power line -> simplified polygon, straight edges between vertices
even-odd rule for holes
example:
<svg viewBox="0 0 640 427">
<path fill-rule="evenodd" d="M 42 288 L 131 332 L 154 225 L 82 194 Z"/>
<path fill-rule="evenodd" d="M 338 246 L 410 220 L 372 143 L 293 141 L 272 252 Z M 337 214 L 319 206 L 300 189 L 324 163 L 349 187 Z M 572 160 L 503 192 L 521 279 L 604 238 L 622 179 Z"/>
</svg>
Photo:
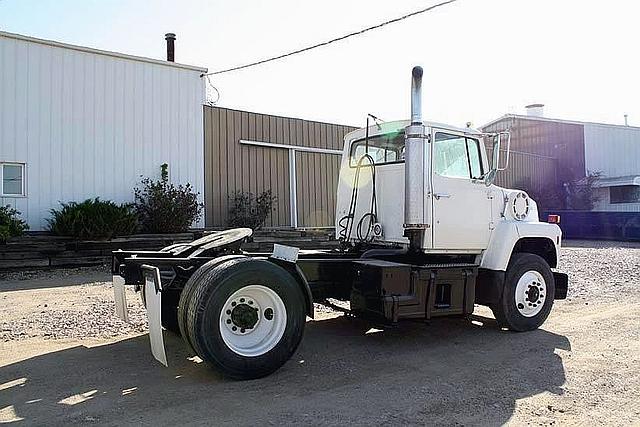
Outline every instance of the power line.
<svg viewBox="0 0 640 427">
<path fill-rule="evenodd" d="M 312 50 L 313 49 L 331 44 L 358 35 L 380 28 L 435 9 L 457 1 L 458 0 L 447 0 L 420 10 L 412 12 L 407 14 L 351 33 L 319 43 L 303 48 L 273 57 L 234 67 L 203 74 L 200 76 L 206 76 L 222 74 L 259 65 L 288 57 L 297 54 Z"/>
</svg>

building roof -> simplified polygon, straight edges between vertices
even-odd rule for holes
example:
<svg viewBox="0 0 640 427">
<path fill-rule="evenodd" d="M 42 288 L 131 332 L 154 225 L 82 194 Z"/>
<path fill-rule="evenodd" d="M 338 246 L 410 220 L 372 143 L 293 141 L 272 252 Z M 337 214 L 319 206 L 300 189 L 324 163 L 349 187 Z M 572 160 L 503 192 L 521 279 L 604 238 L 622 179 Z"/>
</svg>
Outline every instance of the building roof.
<svg viewBox="0 0 640 427">
<path fill-rule="evenodd" d="M 595 122 L 576 121 L 572 120 L 558 119 L 525 115 L 511 114 L 506 114 L 502 116 L 481 126 L 480 129 L 484 129 L 485 128 L 506 119 L 518 119 L 549 122 L 572 124 L 585 125 L 591 125 L 607 127 L 622 128 L 629 129 L 640 130 L 640 127 L 634 126 L 601 123 Z"/>
<path fill-rule="evenodd" d="M 61 48 L 99 55 L 107 56 L 130 60 L 149 63 L 177 68 L 185 69 L 205 73 L 208 71 L 205 67 L 194 66 L 167 61 L 132 55 L 75 45 L 49 40 L 36 38 L 13 33 L 0 31 L 0 37 L 8 38 Z"/>
<path fill-rule="evenodd" d="M 627 176 L 608 178 L 600 178 L 595 182 L 594 187 L 605 187 L 628 186 L 634 185 L 636 186 L 640 186 L 640 176 L 633 175 Z"/>
</svg>

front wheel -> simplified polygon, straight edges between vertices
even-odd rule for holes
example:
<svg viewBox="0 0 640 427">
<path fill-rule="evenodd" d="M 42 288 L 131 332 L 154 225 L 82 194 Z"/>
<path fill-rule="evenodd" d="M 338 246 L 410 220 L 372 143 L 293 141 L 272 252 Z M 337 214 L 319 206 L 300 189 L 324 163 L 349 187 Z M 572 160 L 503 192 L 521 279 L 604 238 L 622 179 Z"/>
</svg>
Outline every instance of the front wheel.
<svg viewBox="0 0 640 427">
<path fill-rule="evenodd" d="M 298 347 L 302 337 L 306 318 L 304 294 L 296 280 L 283 268 L 268 261 L 249 258 L 240 258 L 223 262 L 201 277 L 195 287 L 188 304 L 185 328 L 195 351 L 204 360 L 212 364 L 229 377 L 239 379 L 250 379 L 265 376 L 275 371 L 289 359 Z"/>
<path fill-rule="evenodd" d="M 500 326 L 515 331 L 528 331 L 536 329 L 546 320 L 552 308 L 555 295 L 555 284 L 553 274 L 547 262 L 538 255 L 526 253 L 518 253 L 513 255 L 506 272 L 504 287 L 501 299 L 491 308 Z"/>
</svg>

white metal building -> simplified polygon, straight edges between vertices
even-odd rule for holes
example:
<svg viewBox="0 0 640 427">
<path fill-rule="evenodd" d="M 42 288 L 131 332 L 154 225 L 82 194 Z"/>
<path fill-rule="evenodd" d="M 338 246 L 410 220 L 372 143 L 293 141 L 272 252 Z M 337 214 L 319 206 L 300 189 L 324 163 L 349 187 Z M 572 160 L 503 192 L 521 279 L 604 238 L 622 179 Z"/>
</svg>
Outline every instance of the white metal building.
<svg viewBox="0 0 640 427">
<path fill-rule="evenodd" d="M 482 130 L 491 131 L 510 129 L 512 136 L 511 146 L 516 150 L 554 157 L 558 162 L 558 168 L 566 177 L 576 179 L 585 176 L 591 172 L 599 172 L 603 175 L 597 184 L 599 200 L 593 209 L 598 211 L 625 212 L 640 212 L 640 127 L 564 120 L 544 117 L 541 103 L 527 106 L 527 115 L 507 114 L 485 125 Z"/>
<path fill-rule="evenodd" d="M 0 204 L 10 204 L 17 208 L 33 230 L 46 230 L 50 209 L 59 206 L 59 202 L 80 201 L 95 197 L 120 202 L 133 201 L 133 189 L 143 176 L 159 177 L 160 165 L 168 162 L 171 181 L 175 183 L 191 183 L 202 199 L 204 191 L 203 132 L 203 117 L 202 106 L 205 99 L 205 87 L 201 74 L 207 71 L 203 68 L 70 45 L 8 33 L 0 32 Z"/>
<path fill-rule="evenodd" d="M 599 200 L 594 210 L 605 211 L 633 211 L 640 212 L 640 127 L 585 123 L 584 128 L 585 158 L 585 168 L 590 171 L 600 171 L 603 176 L 597 184 Z"/>
</svg>

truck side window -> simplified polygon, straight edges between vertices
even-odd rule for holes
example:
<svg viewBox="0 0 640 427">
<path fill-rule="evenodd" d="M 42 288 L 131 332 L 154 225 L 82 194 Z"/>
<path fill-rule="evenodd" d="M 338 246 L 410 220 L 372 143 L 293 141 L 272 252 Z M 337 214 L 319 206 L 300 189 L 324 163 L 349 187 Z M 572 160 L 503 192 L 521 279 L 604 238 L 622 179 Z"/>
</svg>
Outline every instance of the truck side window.
<svg viewBox="0 0 640 427">
<path fill-rule="evenodd" d="M 434 172 L 442 176 L 462 178 L 470 178 L 470 173 L 469 166 L 466 143 L 466 138 L 463 136 L 447 134 L 438 132 L 435 137 L 433 168 Z"/>
<path fill-rule="evenodd" d="M 469 165 L 471 174 L 471 178 L 479 179 L 483 176 L 483 171 L 480 152 L 480 148 L 479 141 L 471 138 L 467 138 L 466 141 L 467 145 L 467 149 L 469 157 Z"/>
<path fill-rule="evenodd" d="M 458 135 L 449 134 L 438 132 L 435 137 L 433 168 L 434 172 L 442 176 L 461 178 L 480 178 L 482 175 L 482 169 L 479 144 L 478 140 Z"/>
</svg>

